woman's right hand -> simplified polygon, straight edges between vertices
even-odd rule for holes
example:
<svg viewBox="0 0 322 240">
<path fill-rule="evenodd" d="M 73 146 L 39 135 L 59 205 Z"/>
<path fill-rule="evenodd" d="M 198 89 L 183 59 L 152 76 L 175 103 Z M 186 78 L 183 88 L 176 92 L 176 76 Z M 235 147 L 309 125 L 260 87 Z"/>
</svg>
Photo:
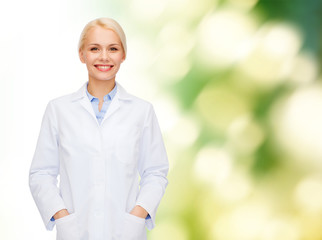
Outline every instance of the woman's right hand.
<svg viewBox="0 0 322 240">
<path fill-rule="evenodd" d="M 53 216 L 55 220 L 56 220 L 69 215 L 68 211 L 66 210 L 68 209 L 63 209 L 61 210 L 54 214 L 56 215 Z"/>
</svg>

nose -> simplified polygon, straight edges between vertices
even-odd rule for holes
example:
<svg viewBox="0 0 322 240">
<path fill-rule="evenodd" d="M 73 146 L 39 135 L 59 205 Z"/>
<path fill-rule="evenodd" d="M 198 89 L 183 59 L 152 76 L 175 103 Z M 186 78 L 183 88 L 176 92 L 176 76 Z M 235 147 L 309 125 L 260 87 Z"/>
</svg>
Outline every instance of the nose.
<svg viewBox="0 0 322 240">
<path fill-rule="evenodd" d="M 104 50 L 102 50 L 100 55 L 100 59 L 104 61 L 109 61 L 110 59 L 110 57 L 108 51 Z"/>
</svg>

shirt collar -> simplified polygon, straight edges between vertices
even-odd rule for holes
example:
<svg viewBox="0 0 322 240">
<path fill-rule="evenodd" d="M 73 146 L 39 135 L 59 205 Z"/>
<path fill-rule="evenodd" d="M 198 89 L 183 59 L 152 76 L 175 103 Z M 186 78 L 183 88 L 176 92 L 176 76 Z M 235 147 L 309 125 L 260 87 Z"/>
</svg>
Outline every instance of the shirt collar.
<svg viewBox="0 0 322 240">
<path fill-rule="evenodd" d="M 114 96 L 120 100 L 132 100 L 133 98 L 133 96 L 126 91 L 118 82 L 116 82 L 115 94 Z M 77 91 L 72 94 L 72 98 L 71 99 L 72 101 L 76 101 L 84 98 L 88 98 L 87 93 L 86 95 L 87 86 L 88 82 L 85 82 L 82 87 Z"/>
<path fill-rule="evenodd" d="M 115 84 L 114 88 L 106 95 L 104 97 L 104 101 L 110 100 L 111 101 L 114 97 L 116 95 L 117 89 L 117 85 Z M 88 97 L 91 102 L 96 99 L 97 99 L 97 98 L 93 96 L 89 93 L 87 88 L 88 84 L 87 82 L 86 89 L 86 93 Z"/>
</svg>

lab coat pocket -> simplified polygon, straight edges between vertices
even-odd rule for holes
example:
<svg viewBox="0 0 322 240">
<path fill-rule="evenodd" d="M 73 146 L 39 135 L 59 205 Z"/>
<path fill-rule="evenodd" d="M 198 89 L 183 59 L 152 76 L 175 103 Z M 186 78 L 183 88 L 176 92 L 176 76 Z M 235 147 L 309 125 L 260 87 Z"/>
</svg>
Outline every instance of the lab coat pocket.
<svg viewBox="0 0 322 240">
<path fill-rule="evenodd" d="M 123 229 L 120 240 L 146 240 L 145 221 L 145 219 L 143 218 L 138 217 L 128 213 L 126 213 L 125 216 L 123 225 Z"/>
<path fill-rule="evenodd" d="M 139 152 L 139 147 L 140 133 L 138 128 L 137 127 L 133 127 L 128 130 L 126 130 L 126 128 L 116 136 L 115 143 L 115 149 L 116 159 L 124 164 L 128 165 L 135 164 L 138 158 Z"/>
<path fill-rule="evenodd" d="M 75 215 L 76 214 L 70 214 L 70 215 L 63 217 L 59 219 L 55 220 L 56 224 L 57 236 L 57 240 L 78 240 L 80 239 L 80 235 L 78 227 L 77 219 Z"/>
</svg>

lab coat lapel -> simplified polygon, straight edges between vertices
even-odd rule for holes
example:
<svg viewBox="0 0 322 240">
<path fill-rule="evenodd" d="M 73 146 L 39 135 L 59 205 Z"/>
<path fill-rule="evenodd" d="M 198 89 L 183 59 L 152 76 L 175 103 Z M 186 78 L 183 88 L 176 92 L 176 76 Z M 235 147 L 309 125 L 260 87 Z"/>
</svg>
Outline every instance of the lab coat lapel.
<svg viewBox="0 0 322 240">
<path fill-rule="evenodd" d="M 114 113 L 120 108 L 120 101 L 117 95 L 116 95 L 110 105 L 104 117 L 103 121 L 107 118 L 111 116 Z"/>
<path fill-rule="evenodd" d="M 101 124 L 109 117 L 113 114 L 121 107 L 122 101 L 127 101 L 132 100 L 132 95 L 128 94 L 125 90 L 120 84 L 116 82 L 117 86 L 117 92 L 108 109 Z M 75 101 L 79 101 L 82 106 L 95 120 L 97 122 L 96 116 L 92 106 L 87 96 L 86 91 L 87 83 L 86 83 L 73 95 L 72 100 Z"/>
<path fill-rule="evenodd" d="M 97 120 L 95 113 L 91 104 L 88 98 L 87 97 L 83 97 L 80 101 L 80 103 L 85 110 L 89 112 L 90 116 L 91 114 L 92 116 L 95 120 L 96 122 Z"/>
<path fill-rule="evenodd" d="M 76 92 L 75 92 L 72 98 L 72 101 L 79 101 L 81 105 L 94 119 L 97 122 L 96 116 L 92 106 L 87 96 L 86 91 L 87 83 L 86 83 Z"/>
<path fill-rule="evenodd" d="M 123 101 L 128 101 L 132 99 L 131 95 L 127 93 L 123 87 L 117 82 L 116 81 L 117 87 L 117 92 L 108 109 L 101 124 L 108 118 L 116 112 L 121 106 Z"/>
</svg>

